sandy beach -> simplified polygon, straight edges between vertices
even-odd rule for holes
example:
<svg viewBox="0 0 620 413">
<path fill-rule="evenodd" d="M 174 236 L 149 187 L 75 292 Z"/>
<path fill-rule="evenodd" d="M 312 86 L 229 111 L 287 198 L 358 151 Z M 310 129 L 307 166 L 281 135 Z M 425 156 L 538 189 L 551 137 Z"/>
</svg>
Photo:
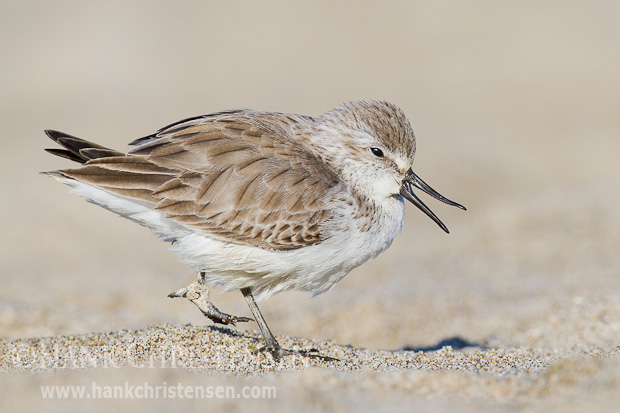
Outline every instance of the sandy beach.
<svg viewBox="0 0 620 413">
<path fill-rule="evenodd" d="M 609 2 L 518 4 L 398 1 L 384 5 L 319 2 L 313 5 L 189 2 L 182 8 L 163 3 L 121 2 L 4 2 L 0 41 L 5 61 L 0 70 L 2 142 L 0 221 L 3 236 L 0 251 L 0 411 L 135 410 L 167 411 L 178 407 L 234 411 L 447 411 L 548 412 L 614 411 L 620 409 L 620 213 L 620 154 L 618 6 Z M 316 297 L 299 293 L 282 293 L 260 304 L 271 329 L 286 348 L 313 349 L 338 361 L 288 357 L 276 362 L 267 354 L 253 352 L 262 345 L 255 322 L 229 327 L 214 326 L 187 300 L 166 297 L 196 277 L 167 250 L 168 246 L 148 231 L 70 194 L 66 187 L 38 173 L 71 165 L 42 151 L 53 146 L 42 130 L 52 127 L 123 151 L 130 141 L 187 116 L 239 107 L 317 115 L 345 101 L 379 97 L 397 103 L 409 116 L 417 137 L 416 172 L 439 192 L 467 206 L 467 213 L 423 198 L 450 230 L 449 236 L 413 206 L 407 206 L 404 228 L 388 251 L 348 275 L 330 291 Z M 243 295 L 214 290 L 211 299 L 223 312 L 250 317 Z M 203 394 L 229 388 L 232 394 Z M 76 392 L 61 397 L 54 388 Z"/>
</svg>

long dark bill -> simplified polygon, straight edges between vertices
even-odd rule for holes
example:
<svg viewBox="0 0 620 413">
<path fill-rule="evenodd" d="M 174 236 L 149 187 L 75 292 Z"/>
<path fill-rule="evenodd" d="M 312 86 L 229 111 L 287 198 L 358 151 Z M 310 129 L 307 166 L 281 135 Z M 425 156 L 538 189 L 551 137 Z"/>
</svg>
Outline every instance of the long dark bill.
<svg viewBox="0 0 620 413">
<path fill-rule="evenodd" d="M 449 205 L 457 207 L 463 210 L 467 210 L 465 207 L 444 197 L 433 189 L 420 178 L 410 169 L 402 183 L 400 194 L 423 212 L 442 228 L 446 233 L 450 233 L 448 229 L 434 213 L 413 193 L 413 186 L 423 191 L 438 200 Z"/>
</svg>

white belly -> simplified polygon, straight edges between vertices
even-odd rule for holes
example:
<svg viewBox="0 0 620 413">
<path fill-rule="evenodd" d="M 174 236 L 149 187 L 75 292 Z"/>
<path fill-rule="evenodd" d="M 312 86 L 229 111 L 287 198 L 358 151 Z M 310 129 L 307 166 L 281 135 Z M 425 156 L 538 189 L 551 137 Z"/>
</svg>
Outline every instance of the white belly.
<svg viewBox="0 0 620 413">
<path fill-rule="evenodd" d="M 230 291 L 251 286 L 257 300 L 261 300 L 279 292 L 288 290 L 312 292 L 316 295 L 328 290 L 354 268 L 375 257 L 389 247 L 401 229 L 404 216 L 404 207 L 402 198 L 390 198 L 368 231 L 362 232 L 358 230 L 353 219 L 349 219 L 349 230 L 335 233 L 328 239 L 319 244 L 290 251 L 275 251 L 222 242 L 199 234 L 192 234 L 178 240 L 172 248 L 179 257 L 197 271 L 204 271 L 209 284 Z"/>
<path fill-rule="evenodd" d="M 205 271 L 208 284 L 229 291 L 251 286 L 256 300 L 261 300 L 279 292 L 288 290 L 312 292 L 316 295 L 328 290 L 354 268 L 375 257 L 389 247 L 401 229 L 404 216 L 404 206 L 402 197 L 392 197 L 383 202 L 376 211 L 370 225 L 361 230 L 362 225 L 353 218 L 355 211 L 341 208 L 337 231 L 333 231 L 328 239 L 316 245 L 288 251 L 274 251 L 220 241 L 174 222 L 148 204 L 139 202 L 72 179 L 55 178 L 73 187 L 73 192 L 88 199 L 92 202 L 150 228 L 160 236 L 176 240 L 170 249 L 196 271 Z"/>
</svg>

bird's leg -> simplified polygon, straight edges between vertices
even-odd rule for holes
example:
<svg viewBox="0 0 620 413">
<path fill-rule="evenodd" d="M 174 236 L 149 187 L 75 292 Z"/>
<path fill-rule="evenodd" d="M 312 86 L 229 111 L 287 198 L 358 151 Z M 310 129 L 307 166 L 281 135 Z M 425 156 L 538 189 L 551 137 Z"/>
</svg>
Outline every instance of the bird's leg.
<svg viewBox="0 0 620 413">
<path fill-rule="evenodd" d="M 318 350 L 313 348 L 308 350 L 299 350 L 299 351 L 282 348 L 270 330 L 252 294 L 251 288 L 248 287 L 240 289 L 246 300 L 255 320 L 257 323 L 265 341 L 265 346 L 255 351 L 260 352 L 267 351 L 272 354 L 273 360 L 278 360 L 284 356 L 289 355 L 300 355 L 306 357 L 320 359 L 324 361 L 337 361 L 338 359 L 319 354 Z"/>
<path fill-rule="evenodd" d="M 205 272 L 199 272 L 198 275 L 197 280 L 187 286 L 169 294 L 168 297 L 173 298 L 186 298 L 198 307 L 203 314 L 214 322 L 226 325 L 231 324 L 234 326 L 237 322 L 243 322 L 252 321 L 252 318 L 233 316 L 222 312 L 209 301 L 209 289 L 205 281 Z"/>
</svg>

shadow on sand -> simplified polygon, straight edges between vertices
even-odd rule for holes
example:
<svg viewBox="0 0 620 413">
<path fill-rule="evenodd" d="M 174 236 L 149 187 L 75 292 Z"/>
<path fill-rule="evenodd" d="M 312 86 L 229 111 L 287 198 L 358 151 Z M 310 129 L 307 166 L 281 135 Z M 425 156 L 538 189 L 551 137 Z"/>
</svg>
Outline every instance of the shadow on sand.
<svg viewBox="0 0 620 413">
<path fill-rule="evenodd" d="M 444 347 L 449 346 L 456 350 L 460 350 L 471 347 L 473 348 L 484 349 L 488 348 L 486 346 L 480 343 L 472 342 L 459 337 L 452 337 L 450 338 L 444 339 L 433 345 L 421 347 L 411 346 L 406 346 L 396 351 L 404 351 L 423 352 L 436 351 L 441 349 Z"/>
</svg>

